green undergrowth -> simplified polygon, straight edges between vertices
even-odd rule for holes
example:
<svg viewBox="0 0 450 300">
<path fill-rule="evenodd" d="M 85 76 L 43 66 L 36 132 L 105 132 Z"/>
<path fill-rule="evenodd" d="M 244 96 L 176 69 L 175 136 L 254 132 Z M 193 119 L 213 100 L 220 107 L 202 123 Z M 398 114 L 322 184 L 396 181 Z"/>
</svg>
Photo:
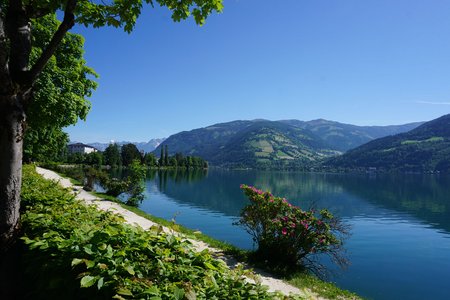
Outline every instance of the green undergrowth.
<svg viewBox="0 0 450 300">
<path fill-rule="evenodd" d="M 249 252 L 241 249 L 235 246 L 230 244 L 223 241 L 218 240 L 211 237 L 202 233 L 198 230 L 189 229 L 181 225 L 176 223 L 175 220 L 171 220 L 171 221 L 151 215 L 134 206 L 131 206 L 126 204 L 115 197 L 102 193 L 96 192 L 92 192 L 92 194 L 102 199 L 114 202 L 118 204 L 122 207 L 142 217 L 178 232 L 189 238 L 205 242 L 210 246 L 222 250 L 226 254 L 231 255 L 236 258 L 246 258 Z"/>
<path fill-rule="evenodd" d="M 268 292 L 263 285 L 246 283 L 242 278 L 249 273 L 241 268 L 230 270 L 223 261 L 214 259 L 207 251 L 196 252 L 190 242 L 173 235 L 165 234 L 159 226 L 145 232 L 138 227 L 126 224 L 121 217 L 108 212 L 103 212 L 74 199 L 70 193 L 52 182 L 45 180 L 37 174 L 32 166 L 24 166 L 24 172 L 22 194 L 22 221 L 24 250 L 23 261 L 28 288 L 27 297 L 31 299 L 208 299 L 283 299 L 282 295 Z"/>
</svg>

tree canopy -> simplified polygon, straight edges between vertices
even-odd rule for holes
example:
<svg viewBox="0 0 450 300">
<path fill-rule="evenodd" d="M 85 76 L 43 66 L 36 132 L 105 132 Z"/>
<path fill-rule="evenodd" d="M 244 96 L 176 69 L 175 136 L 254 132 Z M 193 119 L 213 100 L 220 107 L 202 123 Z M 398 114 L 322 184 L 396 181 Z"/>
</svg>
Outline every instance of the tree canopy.
<svg viewBox="0 0 450 300">
<path fill-rule="evenodd" d="M 29 114 L 31 121 L 33 113 L 31 107 L 34 98 L 39 98 L 39 93 L 44 93 L 49 84 L 51 93 L 45 100 L 46 104 L 42 108 L 36 109 L 35 114 L 39 116 L 43 113 L 42 124 L 47 125 L 49 119 L 44 116 L 49 113 L 50 122 L 60 122 L 58 126 L 84 116 L 88 108 L 83 99 L 95 87 L 85 78 L 78 76 L 74 83 L 69 73 L 51 79 L 45 77 L 45 69 L 60 68 L 58 62 L 73 58 L 56 54 L 59 47 L 68 48 L 75 52 L 80 49 L 69 42 L 81 38 L 66 34 L 76 23 L 96 27 L 107 26 L 122 27 L 127 33 L 132 30 L 138 17 L 142 13 L 143 4 L 156 5 L 168 8 L 174 21 L 179 21 L 192 16 L 197 24 L 202 25 L 208 15 L 214 11 L 220 12 L 223 8 L 222 0 L 117 0 L 94 1 L 80 0 L 0 0 L 0 155 L 0 249 L 8 249 L 18 233 L 23 151 L 23 142 Z M 52 86 L 54 84 L 64 93 L 68 93 L 68 104 L 78 103 L 82 111 L 62 112 L 59 117 L 54 114 L 51 101 L 64 102 Z M 57 26 L 51 22 L 43 27 L 40 36 L 38 23 L 31 24 L 37 20 L 44 22 L 46 17 L 53 16 L 60 11 L 63 19 Z M 74 63 L 79 66 L 78 75 L 90 72 L 84 64 L 76 60 L 64 63 Z M 33 43 L 42 43 L 42 48 L 34 47 Z M 37 80 L 41 76 L 43 85 L 39 86 Z M 40 120 L 36 119 L 35 129 L 39 127 Z M 50 37 L 46 38 L 45 33 L 48 29 Z M 33 90 L 36 96 L 32 97 Z"/>
<path fill-rule="evenodd" d="M 123 145 L 121 149 L 121 154 L 122 162 L 124 166 L 128 166 L 135 160 L 141 161 L 142 160 L 142 156 L 135 144 L 128 143 L 128 144 Z"/>
<path fill-rule="evenodd" d="M 90 103 L 87 99 L 98 84 L 92 79 L 98 75 L 91 68 L 87 67 L 83 56 L 84 52 L 83 48 L 84 40 L 82 36 L 77 34 L 67 33 L 53 56 L 49 61 L 33 86 L 33 96 L 28 113 L 27 129 L 24 142 L 24 157 L 26 161 L 31 160 L 41 161 L 46 160 L 55 160 L 65 148 L 69 137 L 63 132 L 61 128 L 74 124 L 80 119 L 85 119 L 90 108 Z M 46 43 L 56 31 L 60 23 L 56 18 L 55 13 L 32 21 L 32 38 L 31 65 L 36 60 L 45 48 Z"/>
</svg>

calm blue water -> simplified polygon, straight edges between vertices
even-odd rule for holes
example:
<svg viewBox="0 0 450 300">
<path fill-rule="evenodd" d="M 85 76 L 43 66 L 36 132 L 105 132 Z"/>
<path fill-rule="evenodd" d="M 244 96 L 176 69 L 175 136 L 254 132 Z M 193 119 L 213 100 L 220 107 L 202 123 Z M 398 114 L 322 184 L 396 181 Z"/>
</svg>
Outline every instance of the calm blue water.
<svg viewBox="0 0 450 300">
<path fill-rule="evenodd" d="M 241 182 L 272 191 L 275 195 L 286 197 L 291 203 L 307 208 L 311 206 L 327 208 L 352 226 L 352 236 L 345 242 L 351 264 L 345 271 L 335 270 L 336 274 L 329 279 L 342 288 L 351 290 L 362 296 L 372 299 L 450 299 L 450 177 L 417 175 L 401 176 L 318 174 L 283 172 L 233 171 L 211 170 L 207 172 L 158 172 L 149 174 L 145 199 L 140 206 L 144 211 L 169 220 L 174 218 L 176 222 L 190 228 L 199 230 L 208 235 L 231 243 L 242 248 L 253 249 L 251 237 L 242 229 L 232 225 L 246 201 L 239 188 Z"/>
</svg>

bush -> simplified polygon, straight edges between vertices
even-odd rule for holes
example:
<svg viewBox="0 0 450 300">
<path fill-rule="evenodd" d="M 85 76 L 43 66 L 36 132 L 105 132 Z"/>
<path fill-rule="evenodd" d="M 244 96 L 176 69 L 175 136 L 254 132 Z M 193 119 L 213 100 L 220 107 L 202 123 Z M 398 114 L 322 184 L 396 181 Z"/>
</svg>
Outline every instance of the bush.
<svg viewBox="0 0 450 300">
<path fill-rule="evenodd" d="M 116 197 L 123 193 L 128 194 L 128 198 L 126 202 L 127 205 L 136 206 L 144 199 L 145 184 L 144 184 L 146 176 L 146 167 L 137 160 L 133 160 L 128 169 L 129 173 L 127 177 L 123 179 L 111 178 L 107 174 L 103 172 L 103 176 L 98 177 L 99 180 L 102 187 L 106 189 L 106 194 Z"/>
<path fill-rule="evenodd" d="M 141 164 L 138 160 L 133 160 L 129 167 L 129 175 L 127 179 L 128 185 L 128 191 L 129 197 L 126 204 L 136 206 L 144 199 L 144 192 L 145 188 L 144 181 L 146 177 L 146 170 L 145 166 Z"/>
<path fill-rule="evenodd" d="M 241 184 L 241 188 L 252 203 L 243 208 L 240 219 L 236 224 L 245 228 L 257 245 L 256 255 L 259 260 L 266 261 L 275 266 L 289 269 L 294 266 L 308 267 L 314 271 L 319 271 L 321 266 L 314 258 L 318 254 L 328 254 L 337 263 L 342 266 L 346 264 L 346 260 L 342 255 L 343 240 L 348 233 L 346 226 L 328 211 L 324 209 L 317 214 L 312 210 L 305 211 L 289 203 L 286 199 L 274 196 L 268 192 L 264 192 L 253 187 Z"/>
</svg>

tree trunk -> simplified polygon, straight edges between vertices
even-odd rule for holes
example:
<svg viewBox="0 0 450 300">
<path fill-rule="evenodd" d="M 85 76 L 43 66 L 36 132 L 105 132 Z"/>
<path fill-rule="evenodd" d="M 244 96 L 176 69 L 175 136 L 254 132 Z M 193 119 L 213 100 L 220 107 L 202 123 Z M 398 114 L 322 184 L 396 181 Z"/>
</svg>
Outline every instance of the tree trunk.
<svg viewBox="0 0 450 300">
<path fill-rule="evenodd" d="M 25 113 L 21 103 L 21 95 L 4 95 L 0 97 L 0 249 L 7 250 L 15 240 L 15 237 L 18 231 L 22 169 L 22 150 L 25 121 Z"/>
</svg>

